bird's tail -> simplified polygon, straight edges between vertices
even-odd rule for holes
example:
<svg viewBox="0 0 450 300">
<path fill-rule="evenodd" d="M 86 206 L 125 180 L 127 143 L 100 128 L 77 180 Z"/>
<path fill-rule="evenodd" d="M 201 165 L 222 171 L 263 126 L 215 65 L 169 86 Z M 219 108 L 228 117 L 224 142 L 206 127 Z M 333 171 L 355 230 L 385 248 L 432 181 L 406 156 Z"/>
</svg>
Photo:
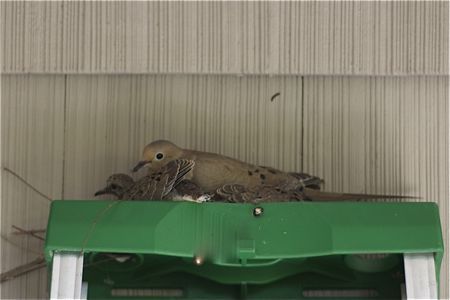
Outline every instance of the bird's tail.
<svg viewBox="0 0 450 300">
<path fill-rule="evenodd" d="M 420 199 L 420 197 L 409 196 L 393 195 L 369 194 L 359 194 L 347 193 L 343 193 L 323 192 L 316 189 L 306 188 L 303 191 L 304 197 L 305 195 L 306 200 L 315 201 L 354 201 L 372 199 Z"/>
</svg>

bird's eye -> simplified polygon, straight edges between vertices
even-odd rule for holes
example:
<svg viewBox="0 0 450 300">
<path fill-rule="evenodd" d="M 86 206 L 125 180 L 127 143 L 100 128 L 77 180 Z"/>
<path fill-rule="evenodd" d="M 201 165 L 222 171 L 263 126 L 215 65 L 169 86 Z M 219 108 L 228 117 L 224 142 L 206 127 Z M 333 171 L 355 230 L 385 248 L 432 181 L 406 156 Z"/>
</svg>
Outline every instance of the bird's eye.
<svg viewBox="0 0 450 300">
<path fill-rule="evenodd" d="M 157 160 L 160 160 L 165 156 L 161 153 L 157 153 L 155 157 L 156 157 Z"/>
<path fill-rule="evenodd" d="M 120 187 L 116 184 L 111 184 L 111 188 L 114 189 L 116 189 Z"/>
</svg>

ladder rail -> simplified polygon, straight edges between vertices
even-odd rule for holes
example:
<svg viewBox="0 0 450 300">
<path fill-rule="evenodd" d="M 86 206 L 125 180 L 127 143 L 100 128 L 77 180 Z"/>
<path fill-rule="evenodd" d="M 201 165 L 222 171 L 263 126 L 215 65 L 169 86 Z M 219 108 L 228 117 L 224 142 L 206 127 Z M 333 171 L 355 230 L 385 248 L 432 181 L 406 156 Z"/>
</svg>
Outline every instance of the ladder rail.
<svg viewBox="0 0 450 300">
<path fill-rule="evenodd" d="M 83 254 L 78 252 L 56 252 L 53 257 L 53 261 L 51 279 L 51 286 L 50 299 L 87 299 L 87 283 L 82 283 L 83 263 Z"/>
<path fill-rule="evenodd" d="M 406 299 L 437 299 L 438 297 L 436 276 L 434 254 L 432 253 L 405 253 L 404 256 L 405 280 L 406 288 Z"/>
</svg>

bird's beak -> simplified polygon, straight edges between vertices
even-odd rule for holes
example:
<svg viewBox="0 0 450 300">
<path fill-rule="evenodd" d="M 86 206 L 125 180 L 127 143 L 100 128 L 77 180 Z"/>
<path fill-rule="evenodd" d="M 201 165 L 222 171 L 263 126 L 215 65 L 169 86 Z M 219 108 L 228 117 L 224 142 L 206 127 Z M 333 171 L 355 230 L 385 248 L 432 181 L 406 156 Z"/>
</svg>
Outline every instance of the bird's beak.
<svg viewBox="0 0 450 300">
<path fill-rule="evenodd" d="M 112 193 L 110 189 L 107 187 L 103 189 L 98 191 L 93 195 L 96 196 L 97 196 L 105 194 L 110 194 Z"/>
<path fill-rule="evenodd" d="M 150 161 L 142 160 L 144 161 L 139 161 L 135 167 L 134 167 L 132 171 L 135 172 L 136 172 L 143 167 L 148 164 L 152 162 Z"/>
</svg>

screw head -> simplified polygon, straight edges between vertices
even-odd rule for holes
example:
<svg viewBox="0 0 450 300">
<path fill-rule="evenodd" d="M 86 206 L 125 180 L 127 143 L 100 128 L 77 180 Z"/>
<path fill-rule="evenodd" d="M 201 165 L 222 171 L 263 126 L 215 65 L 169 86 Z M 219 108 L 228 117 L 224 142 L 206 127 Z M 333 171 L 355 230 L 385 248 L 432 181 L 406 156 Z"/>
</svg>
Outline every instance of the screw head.
<svg viewBox="0 0 450 300">
<path fill-rule="evenodd" d="M 204 259 L 202 257 L 198 256 L 197 255 L 194 259 L 194 263 L 197 265 L 202 265 L 204 261 Z"/>
<path fill-rule="evenodd" d="M 264 211 L 265 210 L 261 207 L 255 207 L 253 210 L 253 215 L 256 217 L 258 217 L 262 215 Z"/>
</svg>

